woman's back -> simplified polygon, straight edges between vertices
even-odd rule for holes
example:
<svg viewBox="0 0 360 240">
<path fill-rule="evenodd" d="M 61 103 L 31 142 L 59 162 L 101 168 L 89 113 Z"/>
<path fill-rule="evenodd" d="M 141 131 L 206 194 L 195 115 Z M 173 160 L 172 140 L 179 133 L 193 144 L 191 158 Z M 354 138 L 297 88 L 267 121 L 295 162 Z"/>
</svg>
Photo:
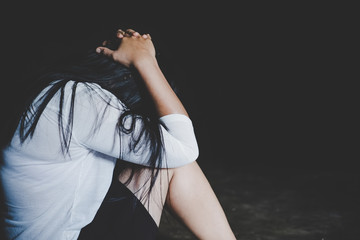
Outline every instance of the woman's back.
<svg viewBox="0 0 360 240">
<path fill-rule="evenodd" d="M 7 231 L 10 236 L 26 239 L 32 238 L 37 239 L 76 239 L 80 229 L 92 220 L 107 191 L 111 181 L 116 158 L 99 154 L 91 149 L 84 147 L 73 138 L 67 154 L 62 153 L 61 139 L 59 134 L 58 119 L 58 111 L 59 93 L 49 103 L 43 112 L 33 136 L 22 144 L 20 141 L 19 128 L 15 134 L 10 145 L 3 152 L 3 165 L 1 169 L 1 181 L 5 194 L 5 202 L 7 206 L 6 221 Z M 65 87 L 64 96 L 70 96 L 73 82 L 69 82 Z M 70 101 L 65 101 L 64 105 L 68 106 Z M 64 116 L 69 115 L 66 110 Z M 80 89 L 78 96 L 80 98 Z"/>
</svg>

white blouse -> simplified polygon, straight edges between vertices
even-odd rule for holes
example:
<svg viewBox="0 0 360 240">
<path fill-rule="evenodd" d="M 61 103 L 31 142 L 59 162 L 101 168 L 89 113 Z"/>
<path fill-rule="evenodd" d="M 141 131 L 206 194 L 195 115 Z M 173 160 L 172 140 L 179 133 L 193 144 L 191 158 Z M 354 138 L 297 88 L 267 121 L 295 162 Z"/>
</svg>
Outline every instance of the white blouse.
<svg viewBox="0 0 360 240">
<path fill-rule="evenodd" d="M 7 209 L 5 216 L 6 231 L 11 239 L 34 239 L 38 240 L 77 239 L 81 229 L 92 221 L 110 186 L 116 160 L 122 151 L 122 160 L 138 164 L 145 165 L 150 153 L 147 144 L 141 144 L 137 151 L 129 151 L 128 147 L 132 140 L 132 136 L 119 132 L 116 127 L 119 116 L 124 111 L 125 107 L 113 94 L 96 84 L 89 84 L 91 90 L 84 83 L 79 83 L 77 87 L 74 108 L 73 128 L 68 155 L 61 152 L 61 139 L 59 134 L 58 117 L 60 93 L 56 94 L 46 107 L 38 123 L 33 137 L 20 144 L 18 128 L 9 146 L 2 151 L 2 164 L 0 168 L 1 183 L 5 194 L 5 205 Z M 198 156 L 198 147 L 193 127 L 192 122 L 187 116 L 179 114 L 170 114 L 160 118 L 161 128 L 164 145 L 164 153 L 163 168 L 173 168 L 185 165 L 196 160 Z M 65 87 L 63 121 L 66 127 L 70 107 L 72 86 L 74 82 L 70 81 Z M 135 136 L 139 131 L 142 123 L 138 120 L 134 132 Z M 126 120 L 125 125 L 130 124 L 130 120 Z M 106 109 L 107 101 L 111 104 Z M 46 88 L 37 99 L 45 93 Z"/>
</svg>

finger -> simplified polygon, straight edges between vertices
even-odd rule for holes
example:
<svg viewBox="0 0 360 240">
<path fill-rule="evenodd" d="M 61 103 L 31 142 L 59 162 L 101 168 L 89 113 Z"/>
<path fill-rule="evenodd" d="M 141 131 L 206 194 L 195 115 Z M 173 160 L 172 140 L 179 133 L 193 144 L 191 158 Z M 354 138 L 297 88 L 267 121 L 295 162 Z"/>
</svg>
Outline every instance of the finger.
<svg viewBox="0 0 360 240">
<path fill-rule="evenodd" d="M 119 33 L 123 35 L 125 35 L 126 32 L 121 29 L 119 29 L 118 28 L 117 33 Z"/>
<path fill-rule="evenodd" d="M 116 40 L 105 40 L 102 42 L 102 46 L 105 47 L 107 46 L 108 47 L 114 44 L 115 42 L 116 44 Z"/>
<path fill-rule="evenodd" d="M 151 40 L 151 38 L 150 34 L 144 34 L 143 33 L 142 38 Z"/>
<path fill-rule="evenodd" d="M 132 29 L 128 29 L 125 31 L 126 35 L 124 36 L 131 36 L 129 37 L 133 36 L 136 37 L 140 37 L 140 34 L 134 30 Z"/>
<path fill-rule="evenodd" d="M 132 34 L 135 33 L 135 30 L 131 29 L 126 29 L 125 32 L 126 35 L 130 36 L 134 35 Z"/>
<path fill-rule="evenodd" d="M 118 29 L 117 32 L 117 37 L 119 38 L 123 38 L 125 35 L 126 34 L 125 31 L 121 30 L 123 29 Z"/>
<path fill-rule="evenodd" d="M 112 55 L 114 51 L 105 47 L 98 47 L 96 50 L 97 53 L 102 54 L 109 57 L 112 56 Z"/>
</svg>

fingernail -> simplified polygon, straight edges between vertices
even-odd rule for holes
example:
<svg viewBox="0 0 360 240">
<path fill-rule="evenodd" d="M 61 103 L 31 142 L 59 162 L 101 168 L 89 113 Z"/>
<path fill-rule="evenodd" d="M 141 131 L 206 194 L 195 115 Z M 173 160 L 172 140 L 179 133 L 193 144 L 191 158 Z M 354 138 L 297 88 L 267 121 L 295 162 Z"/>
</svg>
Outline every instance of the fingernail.
<svg viewBox="0 0 360 240">
<path fill-rule="evenodd" d="M 97 48 L 96 51 L 97 53 L 101 53 L 101 49 L 99 48 Z"/>
</svg>

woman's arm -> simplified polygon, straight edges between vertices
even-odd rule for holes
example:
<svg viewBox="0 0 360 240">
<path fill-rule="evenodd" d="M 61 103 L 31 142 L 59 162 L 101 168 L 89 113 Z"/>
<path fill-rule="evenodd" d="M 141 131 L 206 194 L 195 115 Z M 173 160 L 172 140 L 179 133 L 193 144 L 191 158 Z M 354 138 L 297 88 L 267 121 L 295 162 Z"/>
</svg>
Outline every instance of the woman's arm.
<svg viewBox="0 0 360 240">
<path fill-rule="evenodd" d="M 76 94 L 74 110 L 72 140 L 85 147 L 115 158 L 119 158 L 122 152 L 121 159 L 127 161 L 141 165 L 148 166 L 148 160 L 150 152 L 146 142 L 140 142 L 136 151 L 132 151 L 127 147 L 136 139 L 140 136 L 143 122 L 139 119 L 126 118 L 124 122 L 125 126 L 129 126 L 136 121 L 135 127 L 131 134 L 127 134 L 122 132 L 118 132 L 118 126 L 119 117 L 124 111 L 124 106 L 118 98 L 108 91 L 95 84 L 83 83 L 78 83 L 76 90 Z M 161 134 L 163 138 L 164 148 L 164 156 L 166 160 L 162 162 L 161 168 L 172 168 L 185 165 L 196 160 L 198 156 L 198 146 L 191 120 L 187 116 L 180 114 L 170 114 L 159 118 Z M 65 89 L 65 95 L 68 91 L 72 91 L 72 82 L 69 82 L 69 86 Z"/>
<path fill-rule="evenodd" d="M 169 84 L 162 72 L 155 57 L 155 49 L 152 41 L 150 35 L 147 34 L 141 35 L 133 30 L 129 29 L 125 32 L 119 30 L 117 36 L 117 37 L 121 39 L 121 43 L 118 49 L 114 51 L 104 47 L 97 48 L 97 52 L 113 58 L 116 61 L 128 67 L 135 67 L 143 80 L 148 91 L 153 100 L 158 113 L 160 117 L 171 114 L 182 114 L 188 117 L 188 115 L 183 105 Z"/>
</svg>

